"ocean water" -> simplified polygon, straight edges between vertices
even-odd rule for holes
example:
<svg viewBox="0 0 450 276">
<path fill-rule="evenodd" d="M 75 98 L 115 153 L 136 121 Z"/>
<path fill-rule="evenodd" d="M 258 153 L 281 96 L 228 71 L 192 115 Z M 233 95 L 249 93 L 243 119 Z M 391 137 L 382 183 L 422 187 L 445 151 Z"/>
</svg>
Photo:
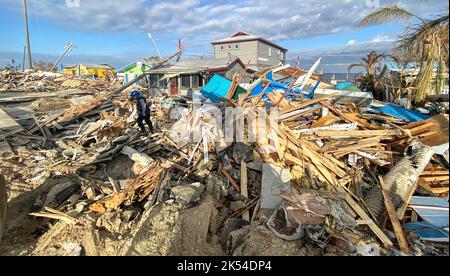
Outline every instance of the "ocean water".
<svg viewBox="0 0 450 276">
<path fill-rule="evenodd" d="M 345 73 L 324 73 L 323 76 L 324 81 L 329 82 L 330 82 L 333 77 L 334 76 L 336 80 L 341 81 L 346 81 L 348 76 L 349 80 L 349 81 L 353 81 L 357 78 L 355 77 L 359 74 L 353 73 L 349 74 Z"/>
</svg>

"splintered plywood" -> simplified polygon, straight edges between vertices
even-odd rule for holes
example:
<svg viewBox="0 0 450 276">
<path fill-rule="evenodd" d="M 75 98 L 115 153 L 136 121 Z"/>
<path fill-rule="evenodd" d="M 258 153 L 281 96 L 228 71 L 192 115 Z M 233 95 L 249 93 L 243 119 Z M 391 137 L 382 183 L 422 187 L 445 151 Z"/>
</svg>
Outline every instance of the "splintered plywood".
<svg viewBox="0 0 450 276">
<path fill-rule="evenodd" d="M 24 130 L 22 126 L 19 124 L 7 114 L 4 110 L 0 108 L 0 139 L 4 138 L 13 134 L 18 133 Z"/>
<path fill-rule="evenodd" d="M 448 115 L 444 115 L 442 114 L 429 119 L 431 120 L 428 121 L 433 123 L 433 125 L 430 129 L 431 135 L 426 135 L 422 140 L 423 143 L 429 146 L 438 146 L 444 144 L 449 143 L 449 119 Z"/>
</svg>

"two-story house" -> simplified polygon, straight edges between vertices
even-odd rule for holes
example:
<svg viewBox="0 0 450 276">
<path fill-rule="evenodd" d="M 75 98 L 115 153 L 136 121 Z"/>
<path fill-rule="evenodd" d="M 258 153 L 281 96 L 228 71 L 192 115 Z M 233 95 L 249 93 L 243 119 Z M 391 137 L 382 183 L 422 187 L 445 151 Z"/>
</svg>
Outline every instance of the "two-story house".
<svg viewBox="0 0 450 276">
<path fill-rule="evenodd" d="M 214 47 L 215 58 L 218 59 L 234 58 L 239 57 L 246 65 L 250 60 L 250 68 L 257 70 L 276 65 L 280 63 L 286 63 L 286 57 L 288 50 L 270 41 L 259 36 L 244 32 L 238 32 L 227 38 L 214 41 L 211 43 Z"/>
</svg>

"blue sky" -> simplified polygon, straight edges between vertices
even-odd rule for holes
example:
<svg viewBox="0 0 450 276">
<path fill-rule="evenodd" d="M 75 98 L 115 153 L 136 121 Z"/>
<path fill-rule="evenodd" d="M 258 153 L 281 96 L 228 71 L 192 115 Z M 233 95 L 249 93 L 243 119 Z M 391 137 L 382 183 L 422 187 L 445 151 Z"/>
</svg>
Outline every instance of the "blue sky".
<svg viewBox="0 0 450 276">
<path fill-rule="evenodd" d="M 185 58 L 195 58 L 212 55 L 212 48 L 209 42 L 241 30 L 261 35 L 289 49 L 288 59 L 293 60 L 300 55 L 306 67 L 318 57 L 324 57 L 322 67 L 325 72 L 344 72 L 348 64 L 357 62 L 360 57 L 372 49 L 387 52 L 391 49 L 396 37 L 402 33 L 404 24 L 393 24 L 360 29 L 356 27 L 356 23 L 379 5 L 398 4 L 423 17 L 427 17 L 448 12 L 448 2 L 440 0 L 379 0 L 228 0 L 224 1 L 184 0 L 173 1 L 163 0 L 100 0 L 28 0 L 28 8 L 31 44 L 34 60 L 44 60 L 53 61 L 63 50 L 68 41 L 75 43 L 76 47 L 62 63 L 92 62 L 107 63 L 119 67 L 157 53 L 147 35 L 150 31 L 164 55 L 169 55 L 177 50 L 178 35 L 182 37 L 186 47 Z M 0 66 L 10 63 L 13 58 L 20 63 L 25 40 L 22 10 L 22 0 L 0 0 Z M 80 7 L 72 6 L 78 2 Z"/>
</svg>

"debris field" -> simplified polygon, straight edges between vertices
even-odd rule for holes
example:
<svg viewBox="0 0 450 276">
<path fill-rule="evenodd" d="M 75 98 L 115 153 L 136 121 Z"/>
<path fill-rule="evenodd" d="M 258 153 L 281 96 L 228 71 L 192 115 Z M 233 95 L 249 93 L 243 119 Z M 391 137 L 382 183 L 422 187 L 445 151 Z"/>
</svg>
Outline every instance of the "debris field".
<svg viewBox="0 0 450 276">
<path fill-rule="evenodd" d="M 127 88 L 121 93 L 113 93 L 123 85 L 118 81 L 70 78 L 47 72 L 0 70 L 0 175 L 4 176 L 8 194 L 8 203 L 0 255 L 119 256 L 129 255 L 172 256 L 247 256 L 262 255 L 297 256 L 448 255 L 448 220 L 446 242 L 421 232 L 424 224 L 433 225 L 422 212 L 430 200 L 447 200 L 449 189 L 448 160 L 448 115 L 440 114 L 427 120 L 411 121 L 374 110 L 369 103 L 344 99 L 340 93 L 307 98 L 298 92 L 294 81 L 291 86 L 271 88 L 274 84 L 269 75 L 277 67 L 253 74 L 254 82 L 246 86 L 242 85 L 243 74 L 237 74 L 222 95 L 204 92 L 200 103 L 182 96 L 153 96 L 141 87 L 152 107 L 153 134 L 142 135 L 134 124 L 135 111 L 128 93 L 137 86 Z M 226 123 L 236 129 L 245 124 L 240 142 L 225 139 L 220 123 L 229 108 L 243 110 Z M 190 140 L 194 133 L 200 133 L 200 139 Z M 270 108 L 278 108 L 275 115 Z"/>
</svg>

